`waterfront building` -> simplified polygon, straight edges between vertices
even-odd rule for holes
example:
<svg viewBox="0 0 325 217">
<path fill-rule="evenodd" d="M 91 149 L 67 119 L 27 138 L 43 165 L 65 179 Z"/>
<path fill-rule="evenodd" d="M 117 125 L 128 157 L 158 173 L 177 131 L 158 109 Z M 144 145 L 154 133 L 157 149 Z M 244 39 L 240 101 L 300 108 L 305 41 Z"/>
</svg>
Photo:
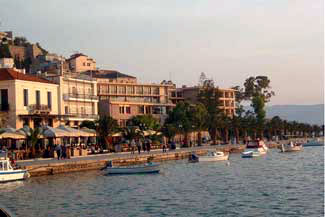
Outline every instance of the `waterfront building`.
<svg viewBox="0 0 325 217">
<path fill-rule="evenodd" d="M 170 99 L 172 90 L 175 90 L 175 85 L 171 83 L 167 84 L 146 84 L 138 83 L 136 77 L 124 74 L 117 71 L 109 70 L 97 70 L 85 72 L 85 73 L 97 79 L 99 102 L 99 115 L 108 115 L 117 120 L 120 126 L 126 126 L 126 121 L 134 116 L 139 115 L 150 114 L 162 123 L 163 123 L 167 116 L 167 112 L 175 106 Z"/>
<path fill-rule="evenodd" d="M 73 127 L 78 128 L 82 121 L 86 120 L 93 121 L 98 120 L 98 105 L 97 88 L 97 84 L 96 80 L 86 75 L 83 75 L 71 73 L 64 73 L 63 75 L 51 74 L 47 73 L 46 76 L 47 79 L 57 84 L 58 84 L 58 109 L 60 124 Z"/>
<path fill-rule="evenodd" d="M 0 111 L 2 119 L 2 123 L 6 126 L 9 126 L 18 129 L 26 125 L 32 128 L 43 125 L 47 125 L 55 127 L 59 125 L 58 114 L 58 85 L 45 79 L 35 76 L 22 73 L 10 68 L 0 68 Z"/>
<path fill-rule="evenodd" d="M 93 59 L 81 53 L 77 53 L 72 55 L 71 55 L 69 59 L 67 59 L 70 69 L 72 72 L 77 73 L 83 72 L 91 70 L 96 70 L 96 61 Z"/>
<path fill-rule="evenodd" d="M 178 88 L 173 91 L 171 97 L 172 95 L 171 99 L 174 104 L 176 104 L 181 101 L 187 101 L 193 103 L 197 103 L 198 101 L 198 95 L 199 93 L 202 89 L 202 87 L 195 86 L 193 87 L 189 87 L 183 86 L 182 88 Z M 220 91 L 221 97 L 219 98 L 221 104 L 220 108 L 225 112 L 225 114 L 231 117 L 235 114 L 235 89 L 219 88 L 217 89 Z"/>
</svg>

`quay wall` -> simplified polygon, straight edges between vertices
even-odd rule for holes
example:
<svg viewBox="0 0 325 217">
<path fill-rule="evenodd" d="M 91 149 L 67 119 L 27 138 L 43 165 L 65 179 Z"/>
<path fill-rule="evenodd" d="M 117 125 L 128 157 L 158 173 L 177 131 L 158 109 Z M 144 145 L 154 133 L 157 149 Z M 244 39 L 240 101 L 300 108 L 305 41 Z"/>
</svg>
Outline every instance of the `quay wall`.
<svg viewBox="0 0 325 217">
<path fill-rule="evenodd" d="M 186 159 L 194 150 L 186 149 L 179 151 L 170 151 L 165 153 L 141 154 L 128 155 L 124 157 L 117 157 L 111 156 L 106 159 L 94 160 L 84 160 L 81 158 L 77 161 L 71 161 L 59 162 L 48 163 L 42 164 L 42 162 L 35 164 L 24 166 L 22 166 L 23 169 L 27 169 L 32 177 L 39 176 L 50 175 L 73 172 L 89 170 L 98 170 L 103 168 L 107 165 L 109 161 L 112 161 L 113 165 L 118 166 L 123 166 L 132 165 L 146 163 L 149 156 L 153 162 L 160 162 L 164 161 Z M 246 147 L 242 145 L 238 146 L 209 146 L 205 148 L 196 150 L 194 152 L 198 155 L 204 155 L 210 150 L 218 150 L 231 153 L 238 153 L 242 152 Z"/>
</svg>

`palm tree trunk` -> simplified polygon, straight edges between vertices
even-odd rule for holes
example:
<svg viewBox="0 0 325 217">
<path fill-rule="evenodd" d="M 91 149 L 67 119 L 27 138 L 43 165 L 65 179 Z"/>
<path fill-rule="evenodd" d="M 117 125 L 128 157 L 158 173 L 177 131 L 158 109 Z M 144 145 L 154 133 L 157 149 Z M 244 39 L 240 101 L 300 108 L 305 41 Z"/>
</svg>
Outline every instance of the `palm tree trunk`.
<svg viewBox="0 0 325 217">
<path fill-rule="evenodd" d="M 239 130 L 240 129 L 236 128 L 233 130 L 235 131 L 236 143 L 237 144 L 239 144 Z"/>
</svg>

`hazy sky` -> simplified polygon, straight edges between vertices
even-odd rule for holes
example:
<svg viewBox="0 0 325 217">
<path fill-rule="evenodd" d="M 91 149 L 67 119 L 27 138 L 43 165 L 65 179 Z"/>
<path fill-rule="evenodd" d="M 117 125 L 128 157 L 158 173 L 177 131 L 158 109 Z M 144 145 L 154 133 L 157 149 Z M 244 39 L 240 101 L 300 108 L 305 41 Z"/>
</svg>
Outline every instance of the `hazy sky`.
<svg viewBox="0 0 325 217">
<path fill-rule="evenodd" d="M 196 85 L 201 72 L 205 72 L 209 77 L 213 78 L 219 87 L 240 86 L 249 75 L 266 75 L 270 77 L 272 87 L 276 94 L 270 104 L 316 104 L 324 102 L 324 0 L 175 0 L 52 0 L 0 0 L 0 30 L 12 30 L 17 35 L 22 35 L 32 42 L 40 42 L 44 48 L 67 57 L 75 51 L 82 52 L 96 59 L 98 67 L 106 69 L 114 69 L 136 76 L 142 82 L 158 82 L 170 78 L 178 85 Z"/>
</svg>

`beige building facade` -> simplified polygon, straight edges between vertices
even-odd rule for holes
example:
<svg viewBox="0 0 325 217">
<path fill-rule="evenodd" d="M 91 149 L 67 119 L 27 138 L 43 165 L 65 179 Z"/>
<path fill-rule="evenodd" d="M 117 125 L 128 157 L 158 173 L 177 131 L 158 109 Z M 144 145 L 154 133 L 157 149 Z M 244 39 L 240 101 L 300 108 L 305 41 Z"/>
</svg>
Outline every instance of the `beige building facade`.
<svg viewBox="0 0 325 217">
<path fill-rule="evenodd" d="M 71 57 L 66 61 L 69 63 L 69 67 L 72 72 L 76 72 L 78 73 L 87 71 L 92 70 L 96 70 L 96 64 L 95 60 L 83 54 L 79 53 L 77 54 L 71 55 Z"/>
<path fill-rule="evenodd" d="M 117 120 L 120 126 L 125 126 L 128 119 L 132 118 L 134 116 L 138 115 L 151 114 L 162 123 L 167 116 L 167 112 L 175 106 L 170 99 L 171 91 L 174 87 L 173 85 L 163 84 L 142 84 L 138 83 L 135 77 L 123 74 L 116 71 L 93 73 L 93 77 L 97 79 L 98 86 L 99 106 L 99 115 L 108 115 Z"/>
<path fill-rule="evenodd" d="M 44 79 L 34 76 L 21 73 L 12 69 L 0 69 L 0 111 L 6 119 L 6 125 L 18 129 L 26 125 L 32 128 L 43 125 L 47 125 L 55 127 L 59 125 L 58 114 L 58 85 Z"/>
<path fill-rule="evenodd" d="M 61 124 L 73 127 L 78 128 L 82 121 L 88 120 L 90 121 L 94 121 L 98 119 L 98 105 L 97 88 L 97 84 L 96 80 L 85 75 L 63 74 L 65 75 L 48 75 L 47 78 L 48 79 L 59 85 L 58 88 L 58 111 L 60 119 Z"/>
</svg>

